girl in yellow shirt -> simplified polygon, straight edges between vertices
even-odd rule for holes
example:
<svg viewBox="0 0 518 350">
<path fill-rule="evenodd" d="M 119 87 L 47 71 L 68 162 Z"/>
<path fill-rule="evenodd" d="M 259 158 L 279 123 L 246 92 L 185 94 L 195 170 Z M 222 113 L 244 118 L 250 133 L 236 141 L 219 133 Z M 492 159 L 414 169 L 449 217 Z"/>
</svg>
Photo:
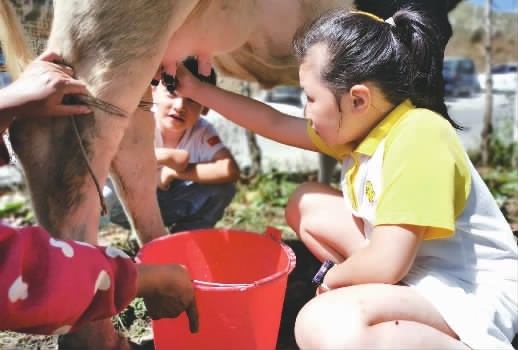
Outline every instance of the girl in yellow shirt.
<svg viewBox="0 0 518 350">
<path fill-rule="evenodd" d="M 371 14 L 334 9 L 299 29 L 294 39 L 294 51 L 300 62 L 299 72 L 301 85 L 307 97 L 304 120 L 283 114 L 259 102 L 195 80 L 180 64 L 178 68 L 178 93 L 215 110 L 237 124 L 276 141 L 309 150 L 326 152 L 342 162 L 342 192 L 317 182 L 302 184 L 292 195 L 286 209 L 287 222 L 314 255 L 326 263 L 317 279 L 319 286 L 317 296 L 304 306 L 297 317 L 295 332 L 297 343 L 301 349 L 389 348 L 426 349 L 511 348 L 511 341 L 518 327 L 518 251 L 510 229 L 492 196 L 472 165 L 456 135 L 455 129 L 460 127 L 449 117 L 444 101 L 441 39 L 433 23 L 418 12 L 401 10 L 385 21 Z"/>
</svg>

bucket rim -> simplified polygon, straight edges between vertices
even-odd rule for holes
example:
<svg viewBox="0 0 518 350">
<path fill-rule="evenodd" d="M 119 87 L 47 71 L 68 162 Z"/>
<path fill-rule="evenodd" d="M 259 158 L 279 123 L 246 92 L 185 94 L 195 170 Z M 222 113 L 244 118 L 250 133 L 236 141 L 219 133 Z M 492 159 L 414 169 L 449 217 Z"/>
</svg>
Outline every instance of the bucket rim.
<svg viewBox="0 0 518 350">
<path fill-rule="evenodd" d="M 211 282 L 194 279 L 192 281 L 195 287 L 196 288 L 201 290 L 234 291 L 243 291 L 263 285 L 274 281 L 292 272 L 296 265 L 296 256 L 292 248 L 282 241 L 281 236 L 282 231 L 272 227 L 267 227 L 265 232 L 263 234 L 254 232 L 232 229 L 222 229 L 212 228 L 186 231 L 182 231 L 174 234 L 160 237 L 150 242 L 148 242 L 149 246 L 159 241 L 175 236 L 191 234 L 197 231 L 212 231 L 248 234 L 266 238 L 271 240 L 280 245 L 288 259 L 286 266 L 280 271 L 250 283 L 223 283 Z M 136 260 L 138 263 L 142 263 L 141 257 L 144 253 L 145 247 L 142 247 L 140 251 L 137 254 Z"/>
</svg>

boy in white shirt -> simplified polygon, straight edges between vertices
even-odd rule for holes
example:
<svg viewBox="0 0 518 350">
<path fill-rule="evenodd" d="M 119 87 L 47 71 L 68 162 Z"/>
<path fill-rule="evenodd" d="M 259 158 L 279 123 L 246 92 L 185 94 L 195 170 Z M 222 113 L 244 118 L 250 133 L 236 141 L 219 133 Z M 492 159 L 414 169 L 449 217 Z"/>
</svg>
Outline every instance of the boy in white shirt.
<svg viewBox="0 0 518 350">
<path fill-rule="evenodd" d="M 155 153 L 158 165 L 157 173 L 158 179 L 157 198 L 164 223 L 172 233 L 181 231 L 213 227 L 222 217 L 225 209 L 231 201 L 236 192 L 235 183 L 239 178 L 240 170 L 231 152 L 225 147 L 213 126 L 203 117 L 209 110 L 191 99 L 171 94 L 164 85 L 160 84 L 154 88 L 153 95 L 155 105 L 153 109 L 156 122 L 155 137 Z M 112 184 L 108 182 L 103 191 L 109 207 L 109 220 L 129 229 L 129 223 L 120 202 L 116 198 Z M 193 58 L 188 58 L 183 63 L 199 79 L 216 85 L 216 75 L 213 69 L 208 77 L 198 74 L 197 61 Z"/>
</svg>

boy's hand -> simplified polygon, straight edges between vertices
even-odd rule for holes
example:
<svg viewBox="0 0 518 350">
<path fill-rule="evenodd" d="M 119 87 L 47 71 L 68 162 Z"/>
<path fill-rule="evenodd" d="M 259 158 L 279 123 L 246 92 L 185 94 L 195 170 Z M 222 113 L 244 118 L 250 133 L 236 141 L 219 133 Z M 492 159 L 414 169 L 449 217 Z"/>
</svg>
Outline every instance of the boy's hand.
<svg viewBox="0 0 518 350">
<path fill-rule="evenodd" d="M 147 309 L 149 314 L 152 319 L 169 318 L 174 318 L 185 311 L 189 320 L 190 331 L 194 333 L 198 331 L 199 323 L 199 319 L 193 284 L 187 270 L 183 265 L 173 264 L 168 264 L 162 265 L 156 264 L 137 264 L 137 296 L 143 297 Z"/>
</svg>

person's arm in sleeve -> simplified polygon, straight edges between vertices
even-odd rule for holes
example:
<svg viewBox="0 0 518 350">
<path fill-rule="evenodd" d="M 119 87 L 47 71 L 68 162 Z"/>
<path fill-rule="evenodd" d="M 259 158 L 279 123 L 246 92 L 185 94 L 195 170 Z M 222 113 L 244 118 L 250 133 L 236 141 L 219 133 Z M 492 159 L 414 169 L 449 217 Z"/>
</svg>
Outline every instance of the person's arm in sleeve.
<svg viewBox="0 0 518 350">
<path fill-rule="evenodd" d="M 31 227 L 16 229 L 0 225 L 0 329 L 35 334 L 63 334 L 74 330 L 89 321 L 107 318 L 120 312 L 137 296 L 143 297 L 151 318 L 176 317 L 185 310 L 189 319 L 190 328 L 194 333 L 198 328 L 198 313 L 191 279 L 184 266 L 175 264 L 154 265 L 150 264 L 136 264 L 124 253 L 116 248 L 95 246 L 87 243 L 68 240 L 56 240 L 40 227 Z"/>
<path fill-rule="evenodd" d="M 130 258 L 119 250 L 108 247 L 99 247 L 81 242 L 54 239 L 45 231 L 38 227 L 26 227 L 18 230 L 1 225 L 0 232 L 0 308 L 2 315 L 0 319 L 0 329 L 27 333 L 50 334 L 68 332 L 89 321 L 106 318 L 121 311 L 135 298 L 137 291 L 136 266 Z"/>
</svg>

